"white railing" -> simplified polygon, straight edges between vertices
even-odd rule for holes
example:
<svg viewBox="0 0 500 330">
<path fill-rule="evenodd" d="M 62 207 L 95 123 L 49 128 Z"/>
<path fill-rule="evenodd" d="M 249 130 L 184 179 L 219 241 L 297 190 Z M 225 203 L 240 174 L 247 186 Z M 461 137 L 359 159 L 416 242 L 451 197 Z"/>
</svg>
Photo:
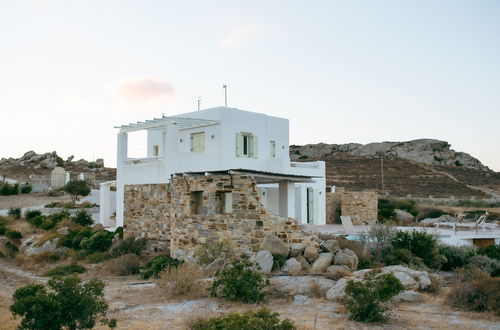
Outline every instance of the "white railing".
<svg viewBox="0 0 500 330">
<path fill-rule="evenodd" d="M 163 160 L 163 156 L 157 156 L 159 157 L 155 157 L 135 158 L 126 158 L 128 159 L 124 160 L 124 164 L 129 165 L 136 165 L 143 164 L 160 162 Z"/>
</svg>

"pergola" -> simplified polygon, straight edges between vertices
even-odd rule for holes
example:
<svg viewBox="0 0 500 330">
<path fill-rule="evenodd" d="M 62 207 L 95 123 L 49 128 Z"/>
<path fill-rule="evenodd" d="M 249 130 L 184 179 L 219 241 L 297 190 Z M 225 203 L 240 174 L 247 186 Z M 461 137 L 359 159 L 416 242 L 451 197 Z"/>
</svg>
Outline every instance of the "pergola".
<svg viewBox="0 0 500 330">
<path fill-rule="evenodd" d="M 147 120 L 142 122 L 132 123 L 127 125 L 117 126 L 114 127 L 120 129 L 120 133 L 127 133 L 142 130 L 166 130 L 167 125 L 172 124 L 177 124 L 180 130 L 207 126 L 216 125 L 220 123 L 219 121 L 213 120 L 194 118 L 172 116 L 168 117 L 164 116 L 161 118 L 155 118 L 152 120 Z"/>
</svg>

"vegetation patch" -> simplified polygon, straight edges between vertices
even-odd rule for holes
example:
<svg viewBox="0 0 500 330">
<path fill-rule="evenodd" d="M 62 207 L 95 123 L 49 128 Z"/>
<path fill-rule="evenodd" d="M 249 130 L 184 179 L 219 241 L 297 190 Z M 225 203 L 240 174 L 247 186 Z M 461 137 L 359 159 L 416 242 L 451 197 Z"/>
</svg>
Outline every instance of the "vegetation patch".
<svg viewBox="0 0 500 330">
<path fill-rule="evenodd" d="M 72 264 L 58 266 L 44 273 L 43 276 L 48 276 L 52 277 L 57 276 L 65 276 L 75 274 L 80 274 L 85 272 L 86 271 L 85 267 L 82 266 L 76 263 L 70 263 Z"/>
<path fill-rule="evenodd" d="M 123 255 L 130 254 L 134 254 L 140 256 L 147 247 L 147 238 L 135 238 L 133 235 L 124 239 L 119 242 L 112 248 L 111 253 L 112 257 L 117 257 Z"/>
<path fill-rule="evenodd" d="M 177 267 L 183 262 L 179 260 L 171 257 L 167 255 L 161 255 L 155 257 L 148 262 L 142 267 L 141 272 L 141 278 L 145 280 L 151 278 L 158 278 L 161 271 L 165 269 Z"/>
<path fill-rule="evenodd" d="M 222 241 L 220 242 L 209 242 L 199 245 L 195 252 L 194 257 L 197 258 L 198 263 L 202 265 L 208 265 L 216 259 L 220 257 L 225 258 L 229 258 L 235 255 L 232 247 L 230 243 L 226 241 Z"/>
<path fill-rule="evenodd" d="M 262 308 L 256 311 L 249 311 L 242 313 L 228 313 L 227 315 L 223 316 L 214 317 L 207 320 L 197 320 L 190 328 L 194 330 L 211 330 L 228 329 L 251 330 L 291 330 L 296 328 L 293 322 L 288 319 L 282 320 L 279 319 L 279 314 L 271 312 L 268 308 Z"/>
<path fill-rule="evenodd" d="M 186 262 L 176 267 L 165 268 L 159 275 L 158 284 L 164 294 L 168 297 L 182 297 L 189 298 L 201 296 L 203 292 L 204 286 L 202 282 L 203 274 L 199 267 L 195 264 L 190 262 Z"/>
<path fill-rule="evenodd" d="M 134 254 L 126 254 L 118 257 L 114 259 L 111 259 L 107 261 L 105 266 L 108 271 L 109 272 L 114 275 L 119 275 L 121 276 L 134 274 L 138 274 L 140 270 L 140 260 L 138 256 Z"/>
<path fill-rule="evenodd" d="M 448 302 L 453 307 L 465 310 L 480 312 L 494 312 L 497 316 L 500 315 L 500 278 L 488 278 L 483 280 L 461 283 L 453 286 L 448 296 Z"/>
</svg>

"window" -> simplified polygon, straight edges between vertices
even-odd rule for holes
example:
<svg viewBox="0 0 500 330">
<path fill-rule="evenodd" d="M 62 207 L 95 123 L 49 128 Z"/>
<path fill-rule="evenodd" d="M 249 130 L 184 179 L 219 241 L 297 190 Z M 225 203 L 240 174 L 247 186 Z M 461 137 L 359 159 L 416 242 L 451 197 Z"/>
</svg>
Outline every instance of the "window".
<svg viewBox="0 0 500 330">
<path fill-rule="evenodd" d="M 232 192 L 219 192 L 220 200 L 220 213 L 224 214 L 225 213 L 232 213 Z"/>
<path fill-rule="evenodd" d="M 191 151 L 201 153 L 205 152 L 205 136 L 204 132 L 198 132 L 200 133 L 195 133 L 191 134 Z"/>
<path fill-rule="evenodd" d="M 270 154 L 270 158 L 275 158 L 276 156 L 276 142 L 272 140 L 270 141 L 269 142 Z"/>
<path fill-rule="evenodd" d="M 258 152 L 258 141 L 256 136 L 250 133 L 236 133 L 236 155 L 239 157 L 248 157 L 257 158 Z"/>
<path fill-rule="evenodd" d="M 153 145 L 153 156 L 155 157 L 159 156 L 159 145 Z"/>
<path fill-rule="evenodd" d="M 201 191 L 194 191 L 196 192 L 191 192 L 191 197 L 190 204 L 191 214 L 202 214 L 203 208 L 203 192 Z"/>
</svg>

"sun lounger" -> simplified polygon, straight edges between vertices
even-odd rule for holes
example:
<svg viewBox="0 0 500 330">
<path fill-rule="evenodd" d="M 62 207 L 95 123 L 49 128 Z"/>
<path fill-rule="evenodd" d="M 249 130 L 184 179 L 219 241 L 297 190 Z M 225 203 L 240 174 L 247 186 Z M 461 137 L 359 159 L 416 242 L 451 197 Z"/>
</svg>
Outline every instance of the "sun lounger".
<svg viewBox="0 0 500 330">
<path fill-rule="evenodd" d="M 344 230 L 347 235 L 354 235 L 355 233 L 351 218 L 350 216 L 340 216 L 341 220 Z"/>
</svg>

